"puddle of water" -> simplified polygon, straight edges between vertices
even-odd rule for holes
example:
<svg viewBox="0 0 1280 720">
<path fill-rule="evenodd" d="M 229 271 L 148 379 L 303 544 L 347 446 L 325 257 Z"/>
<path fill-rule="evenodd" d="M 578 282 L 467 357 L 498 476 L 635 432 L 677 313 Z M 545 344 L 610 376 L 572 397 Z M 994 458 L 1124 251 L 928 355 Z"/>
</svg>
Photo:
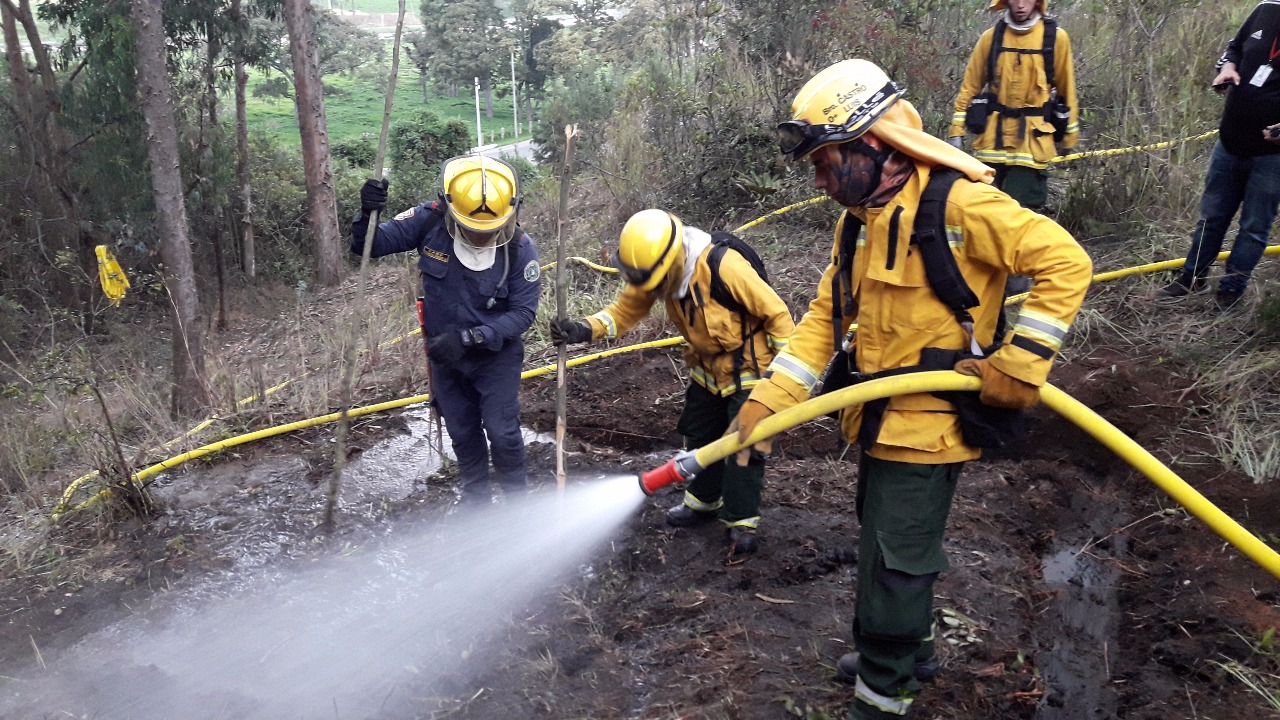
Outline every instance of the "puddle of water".
<svg viewBox="0 0 1280 720">
<path fill-rule="evenodd" d="M 402 415 L 407 424 L 408 433 L 383 441 L 368 449 L 346 467 L 344 474 L 342 502 L 357 503 L 384 499 L 395 501 L 409 496 L 417 485 L 442 468 L 446 458 L 450 461 L 455 460 L 449 435 L 442 422 L 433 421 L 426 405 L 407 407 Z M 537 443 L 554 443 L 553 438 L 522 427 L 521 431 L 526 445 Z M 444 456 L 437 453 L 437 427 Z"/>
<path fill-rule="evenodd" d="M 259 572 L 252 582 L 229 583 L 238 593 L 195 587 L 157 596 L 149 606 L 128 619 L 91 634 L 67 652 L 43 657 L 45 666 L 0 670 L 0 717 L 72 716 L 111 720 L 334 718 L 361 720 L 385 711 L 389 697 L 408 698 L 445 680 L 453 683 L 469 655 L 539 596 L 576 573 L 591 572 L 590 561 L 644 501 L 633 476 L 614 476 L 570 485 L 562 497 L 553 492 L 537 493 L 417 528 L 397 527 L 396 535 L 349 554 L 318 560 L 299 569 Z"/>
<path fill-rule="evenodd" d="M 1119 572 L 1108 560 L 1126 554 L 1127 542 L 1122 534 L 1108 535 L 1126 522 L 1115 512 L 1100 513 L 1094 508 L 1094 518 L 1087 534 L 1072 541 L 1061 540 L 1042 560 L 1044 587 L 1056 595 L 1044 613 L 1046 627 L 1054 628 L 1052 650 L 1038 653 L 1035 661 L 1048 684 L 1048 691 L 1037 708 L 1035 720 L 1100 720 L 1113 717 L 1116 709 L 1115 694 L 1110 688 L 1112 659 L 1118 657 L 1117 626 L 1119 615 L 1117 592 Z"/>
</svg>

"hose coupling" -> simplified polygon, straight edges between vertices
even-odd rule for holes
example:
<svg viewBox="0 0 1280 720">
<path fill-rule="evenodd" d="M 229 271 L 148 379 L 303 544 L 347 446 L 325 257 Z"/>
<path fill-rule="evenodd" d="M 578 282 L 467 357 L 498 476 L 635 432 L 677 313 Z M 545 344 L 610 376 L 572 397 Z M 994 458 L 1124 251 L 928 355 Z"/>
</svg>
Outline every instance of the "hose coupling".
<svg viewBox="0 0 1280 720">
<path fill-rule="evenodd" d="M 681 453 L 671 460 L 659 467 L 640 474 L 639 481 L 641 490 L 647 495 L 653 495 L 657 490 L 677 482 L 684 482 L 691 479 L 704 469 L 698 462 L 695 450 L 688 450 Z"/>
</svg>

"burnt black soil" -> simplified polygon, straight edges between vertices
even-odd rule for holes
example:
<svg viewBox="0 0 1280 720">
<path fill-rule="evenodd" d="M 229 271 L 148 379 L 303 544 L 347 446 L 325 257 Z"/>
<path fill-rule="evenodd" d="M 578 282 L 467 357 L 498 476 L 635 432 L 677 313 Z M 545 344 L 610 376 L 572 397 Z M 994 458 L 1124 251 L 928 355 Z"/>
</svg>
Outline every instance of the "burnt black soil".
<svg viewBox="0 0 1280 720">
<path fill-rule="evenodd" d="M 945 541 L 952 567 L 936 586 L 942 674 L 918 700 L 913 718 L 1203 718 L 1255 720 L 1277 716 L 1221 667 L 1235 660 L 1275 673 L 1274 659 L 1255 655 L 1251 644 L 1280 622 L 1278 582 L 1083 432 L 1041 407 L 1031 413 L 1030 438 L 1017 449 L 967 466 Z M 729 558 L 720 527 L 668 528 L 662 513 L 681 496 L 672 488 L 649 500 L 577 585 L 532 607 L 439 687 L 413 689 L 379 718 L 722 718 L 841 717 L 853 690 L 832 680 L 832 664 L 847 648 L 857 565 L 854 508 L 857 451 L 840 445 L 833 420 L 823 419 L 785 434 L 769 466 L 759 554 L 742 559 Z M 54 548 L 76 568 L 3 580 L 0 670 L 31 666 L 34 644 L 50 653 L 118 617 L 149 596 L 244 561 L 249 528 L 269 528 L 270 543 L 251 559 L 261 564 L 318 556 L 363 537 L 394 532 L 399 521 L 437 515 L 452 501 L 451 478 L 435 478 L 405 499 L 345 518 L 333 535 L 317 528 L 327 470 L 327 430 L 317 429 L 221 462 L 278 463 L 270 488 L 239 487 L 230 472 L 223 492 L 211 487 L 203 509 L 113 525 L 109 532 L 84 526 L 63 529 Z M 1132 351 L 1082 353 L 1061 363 L 1051 380 L 1139 441 L 1222 509 L 1274 546 L 1280 532 L 1280 482 L 1258 485 L 1218 463 L 1202 433 L 1209 416 L 1175 363 L 1147 362 Z M 602 360 L 571 371 L 567 460 L 571 471 L 633 472 L 656 465 L 680 449 L 675 429 L 684 385 L 678 353 L 650 350 Z M 547 377 L 525 383 L 525 422 L 541 432 L 554 431 L 555 381 Z M 387 418 L 356 424 L 357 446 L 400 431 L 402 424 Z M 532 448 L 533 476 L 550 484 L 555 463 L 549 445 Z M 199 473 L 179 478 L 201 488 Z"/>
</svg>

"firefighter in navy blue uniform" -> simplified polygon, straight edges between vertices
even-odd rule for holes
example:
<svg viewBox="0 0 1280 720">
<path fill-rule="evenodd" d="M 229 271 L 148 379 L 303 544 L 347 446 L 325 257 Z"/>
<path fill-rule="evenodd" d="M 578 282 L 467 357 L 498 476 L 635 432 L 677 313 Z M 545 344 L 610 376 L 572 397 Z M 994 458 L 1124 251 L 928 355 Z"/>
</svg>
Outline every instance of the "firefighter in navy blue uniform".
<svg viewBox="0 0 1280 720">
<path fill-rule="evenodd" d="M 521 199 L 518 176 L 511 165 L 475 154 L 449 159 L 442 168 L 439 201 L 418 205 L 377 226 L 370 257 L 417 250 L 424 295 L 423 327 L 435 399 L 450 436 L 459 467 L 463 502 L 490 502 L 489 465 L 491 460 L 497 480 L 506 493 L 526 488 L 526 457 L 519 419 L 518 392 L 524 353 L 522 334 L 533 324 L 540 295 L 541 275 L 534 241 L 516 224 Z M 361 214 L 352 222 L 351 253 L 362 253 L 370 212 L 387 204 L 386 181 L 368 180 L 361 190 Z"/>
</svg>

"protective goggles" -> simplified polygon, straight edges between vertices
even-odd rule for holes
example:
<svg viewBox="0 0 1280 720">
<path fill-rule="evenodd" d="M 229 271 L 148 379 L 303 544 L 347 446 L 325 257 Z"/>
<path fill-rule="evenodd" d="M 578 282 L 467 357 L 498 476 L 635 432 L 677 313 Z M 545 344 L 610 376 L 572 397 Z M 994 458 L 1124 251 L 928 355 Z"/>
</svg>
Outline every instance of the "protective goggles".
<svg viewBox="0 0 1280 720">
<path fill-rule="evenodd" d="M 812 124 L 803 120 L 790 120 L 778 124 L 776 130 L 781 152 L 796 160 L 804 157 L 822 145 L 850 140 L 860 136 L 866 132 L 867 126 L 892 105 L 894 101 L 904 90 L 891 81 L 882 88 L 865 100 L 849 117 L 844 124 Z"/>
<path fill-rule="evenodd" d="M 667 256 L 674 250 L 675 240 L 677 236 L 677 228 L 675 220 L 671 217 L 667 243 L 661 254 L 649 268 L 637 268 L 629 266 L 621 260 L 620 251 L 614 251 L 614 265 L 619 273 L 628 284 L 639 286 L 644 286 L 651 280 L 655 272 L 664 266 Z"/>
</svg>

